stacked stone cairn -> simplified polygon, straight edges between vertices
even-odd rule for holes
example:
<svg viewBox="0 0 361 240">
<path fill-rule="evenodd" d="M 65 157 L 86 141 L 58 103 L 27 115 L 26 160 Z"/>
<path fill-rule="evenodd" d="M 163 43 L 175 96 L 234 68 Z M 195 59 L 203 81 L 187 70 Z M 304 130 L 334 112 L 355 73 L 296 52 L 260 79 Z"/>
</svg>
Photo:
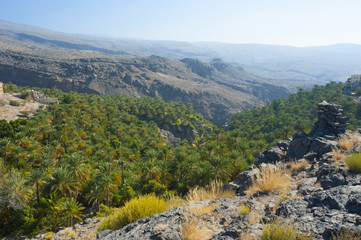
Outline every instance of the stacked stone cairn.
<svg viewBox="0 0 361 240">
<path fill-rule="evenodd" d="M 345 133 L 349 118 L 343 115 L 343 111 L 339 105 L 334 104 L 324 101 L 318 104 L 318 120 L 315 124 L 310 134 L 306 134 L 301 132 L 296 132 L 293 137 L 293 138 L 281 141 L 276 146 L 261 152 L 259 154 L 255 162 L 255 166 L 258 166 L 263 163 L 274 163 L 282 161 L 298 160 L 303 158 L 310 161 L 319 158 L 324 154 L 331 151 L 337 145 L 336 138 Z"/>
<path fill-rule="evenodd" d="M 339 105 L 328 103 L 324 101 L 318 104 L 318 120 L 312 130 L 310 134 L 312 136 L 320 136 L 324 137 L 328 139 L 333 139 L 339 135 L 345 133 L 349 118 L 350 117 L 342 116 L 343 111 Z"/>
</svg>

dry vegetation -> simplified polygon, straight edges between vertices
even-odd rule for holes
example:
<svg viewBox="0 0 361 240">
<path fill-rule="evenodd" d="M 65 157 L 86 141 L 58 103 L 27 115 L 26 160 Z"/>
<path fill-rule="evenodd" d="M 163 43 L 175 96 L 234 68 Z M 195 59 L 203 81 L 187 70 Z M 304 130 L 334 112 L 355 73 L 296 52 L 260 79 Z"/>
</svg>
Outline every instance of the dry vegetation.
<svg viewBox="0 0 361 240">
<path fill-rule="evenodd" d="M 230 190 L 224 191 L 222 189 L 223 184 L 221 182 L 215 181 L 213 182 L 212 182 L 207 186 L 203 188 L 196 187 L 190 190 L 187 196 L 186 195 L 186 200 L 188 203 L 192 203 L 201 201 L 212 200 L 218 198 L 231 198 L 235 197 L 235 193 L 234 192 Z"/>
<path fill-rule="evenodd" d="M 288 170 L 281 167 L 281 165 L 266 164 L 261 166 L 259 170 L 254 179 L 253 184 L 249 187 L 247 191 L 246 191 L 248 195 L 253 196 L 257 191 L 264 192 L 270 192 L 276 190 L 282 190 L 289 189 L 291 185 L 291 178 Z"/>
<path fill-rule="evenodd" d="M 261 216 L 259 212 L 257 210 L 253 209 L 248 215 L 248 221 L 250 225 L 251 225 L 255 224 L 259 222 L 261 218 Z"/>
<path fill-rule="evenodd" d="M 208 225 L 202 220 L 202 216 L 206 215 L 207 214 L 213 216 L 215 208 L 219 205 L 217 204 L 210 204 L 210 205 L 191 208 L 187 211 L 183 213 L 184 218 L 185 220 L 183 224 L 180 224 L 180 232 L 182 235 L 182 239 L 185 240 L 203 240 L 210 239 L 213 235 L 213 231 L 205 226 Z"/>
<path fill-rule="evenodd" d="M 361 153 L 352 153 L 352 150 L 356 147 L 360 145 L 361 145 L 361 137 L 360 133 L 356 132 L 352 132 L 354 133 L 349 133 L 344 136 L 340 139 L 339 140 L 339 147 L 341 148 L 333 150 L 333 155 L 334 165 L 337 165 L 343 162 L 345 163 L 350 171 L 357 172 L 361 172 Z"/>
<path fill-rule="evenodd" d="M 289 164 L 292 172 L 297 172 L 305 170 L 310 164 L 308 161 L 291 161 Z"/>
</svg>

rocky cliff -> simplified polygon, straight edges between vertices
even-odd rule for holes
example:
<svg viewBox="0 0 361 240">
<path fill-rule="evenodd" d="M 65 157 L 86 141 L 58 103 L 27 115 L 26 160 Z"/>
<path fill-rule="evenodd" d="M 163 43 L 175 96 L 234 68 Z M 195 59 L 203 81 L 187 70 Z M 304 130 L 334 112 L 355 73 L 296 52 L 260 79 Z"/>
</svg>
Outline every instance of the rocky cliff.
<svg viewBox="0 0 361 240">
<path fill-rule="evenodd" d="M 205 207 L 212 209 L 206 213 L 199 214 L 190 222 L 205 239 L 219 240 L 242 239 L 258 239 L 264 227 L 276 219 L 282 219 L 290 226 L 295 226 L 298 232 L 306 233 L 314 239 L 331 239 L 332 235 L 345 231 L 356 232 L 361 230 L 361 173 L 355 173 L 348 171 L 346 166 L 336 155 L 337 150 L 346 154 L 353 151 L 360 151 L 361 139 L 359 133 L 345 132 L 346 118 L 342 116 L 342 110 L 336 105 L 324 102 L 319 104 L 319 119 L 310 135 L 296 133 L 294 137 L 285 141 L 281 141 L 277 146 L 260 153 L 254 166 L 238 175 L 234 181 L 224 186 L 224 189 L 231 189 L 237 192 L 236 198 L 204 201 L 179 208 L 175 208 L 163 213 L 143 218 L 116 231 L 105 231 L 98 234 L 98 239 L 167 239 L 172 240 L 185 239 L 180 230 L 189 220 L 188 216 L 190 209 L 198 209 Z M 289 187 L 284 189 L 269 191 L 256 191 L 250 195 L 249 187 L 262 178 L 262 169 L 267 169 L 272 172 L 272 169 L 282 169 L 283 173 L 288 174 Z M 350 151 L 346 149 L 339 142 L 340 138 L 354 143 Z M 250 211 L 245 213 L 240 212 L 241 206 L 247 206 Z"/>
<path fill-rule="evenodd" d="M 147 96 L 154 97 L 159 97 L 167 101 L 179 101 L 193 105 L 195 109 L 217 125 L 222 125 L 229 120 L 235 112 L 256 106 L 260 106 L 273 99 L 288 96 L 289 92 L 286 88 L 269 84 L 254 77 L 239 67 L 234 66 L 217 59 L 207 63 L 195 59 L 173 60 L 155 56 L 136 58 L 113 57 L 92 53 L 79 52 L 75 53 L 57 49 L 33 50 L 11 50 L 6 48 L 0 50 L 0 81 L 7 82 L 11 81 L 17 84 L 41 87 L 56 87 L 66 91 L 73 91 L 103 94 L 124 94 L 139 97 Z"/>
</svg>

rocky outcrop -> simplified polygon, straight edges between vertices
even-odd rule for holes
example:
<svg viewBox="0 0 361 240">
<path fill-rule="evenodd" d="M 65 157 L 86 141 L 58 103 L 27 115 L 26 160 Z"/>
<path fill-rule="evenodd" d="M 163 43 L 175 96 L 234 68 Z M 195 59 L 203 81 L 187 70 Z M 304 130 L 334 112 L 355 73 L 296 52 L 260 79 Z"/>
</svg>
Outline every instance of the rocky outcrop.
<svg viewBox="0 0 361 240">
<path fill-rule="evenodd" d="M 307 134 L 300 132 L 295 133 L 292 139 L 280 141 L 276 146 L 259 153 L 254 165 L 258 166 L 264 163 L 275 163 L 281 161 L 286 161 L 302 159 L 313 160 L 319 158 L 324 154 L 332 151 L 337 145 L 336 138 L 345 133 L 349 118 L 345 116 L 342 116 L 343 111 L 340 106 L 323 101 L 318 106 L 318 120 L 315 124 L 310 134 Z"/>
</svg>

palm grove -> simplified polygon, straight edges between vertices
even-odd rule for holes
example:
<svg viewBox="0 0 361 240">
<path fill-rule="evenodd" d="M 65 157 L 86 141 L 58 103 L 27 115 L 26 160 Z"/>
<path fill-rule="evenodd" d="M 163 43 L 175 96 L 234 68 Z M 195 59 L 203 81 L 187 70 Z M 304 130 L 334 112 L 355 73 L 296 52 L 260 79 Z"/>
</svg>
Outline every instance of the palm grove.
<svg viewBox="0 0 361 240">
<path fill-rule="evenodd" d="M 69 226 L 94 212 L 100 212 L 105 206 L 112 207 L 122 206 L 126 201 L 143 194 L 153 193 L 166 199 L 174 195 L 184 196 L 193 186 L 204 186 L 213 180 L 225 182 L 229 181 L 252 164 L 257 153 L 281 139 L 292 136 L 295 131 L 309 131 L 315 120 L 317 105 L 320 101 L 324 100 L 341 104 L 346 114 L 352 118 L 350 128 L 355 128 L 360 121 L 361 105 L 348 96 L 342 94 L 343 83 L 332 83 L 322 86 L 317 86 L 311 91 L 300 91 L 286 99 L 276 100 L 264 107 L 238 113 L 227 129 L 218 129 L 190 107 L 180 103 L 167 103 L 159 99 L 145 98 L 140 99 L 123 96 L 103 96 L 71 92 L 65 93 L 55 89 L 42 89 L 45 95 L 58 98 L 61 103 L 39 109 L 30 119 L 10 121 L 0 120 L 0 235 L 12 232 L 18 234 L 32 235 L 44 229 L 55 228 L 59 226 Z M 159 129 L 167 130 L 184 139 L 176 146 L 169 144 L 161 135 Z M 25 88 L 9 84 L 4 87 L 6 92 L 24 92 Z"/>
</svg>

